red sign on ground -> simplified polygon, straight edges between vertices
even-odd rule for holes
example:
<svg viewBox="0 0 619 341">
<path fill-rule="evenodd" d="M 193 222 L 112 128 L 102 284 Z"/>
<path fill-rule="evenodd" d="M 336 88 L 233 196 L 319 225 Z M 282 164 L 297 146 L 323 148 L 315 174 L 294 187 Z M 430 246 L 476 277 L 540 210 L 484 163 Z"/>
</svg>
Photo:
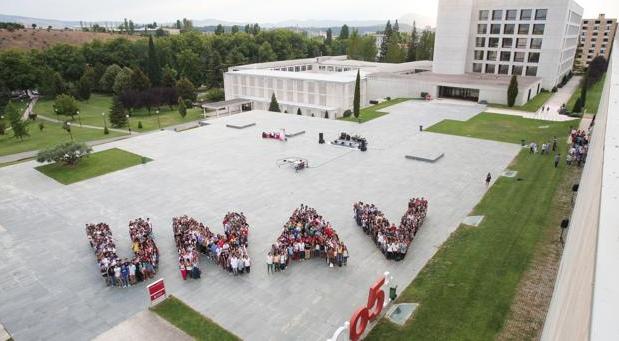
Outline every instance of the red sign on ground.
<svg viewBox="0 0 619 341">
<path fill-rule="evenodd" d="M 160 279 L 155 282 L 147 286 L 150 297 L 151 303 L 153 303 L 153 302 L 161 297 L 166 295 L 165 286 L 163 279 Z"/>
</svg>

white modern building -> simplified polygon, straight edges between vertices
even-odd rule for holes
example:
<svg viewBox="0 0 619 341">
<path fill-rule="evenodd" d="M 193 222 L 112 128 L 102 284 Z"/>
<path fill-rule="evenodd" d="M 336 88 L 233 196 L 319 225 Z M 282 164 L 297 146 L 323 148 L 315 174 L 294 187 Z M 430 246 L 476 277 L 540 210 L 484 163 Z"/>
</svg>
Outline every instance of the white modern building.
<svg viewBox="0 0 619 341">
<path fill-rule="evenodd" d="M 476 73 L 496 75 L 513 75 L 538 77 L 542 79 L 542 86 L 547 89 L 551 89 L 559 83 L 565 74 L 570 72 L 574 63 L 583 8 L 572 0 L 440 0 L 438 14 L 434 57 L 433 72 L 439 74 L 453 74 Z"/>
<path fill-rule="evenodd" d="M 330 119 L 342 116 L 343 112 L 352 108 L 357 73 L 359 69 L 361 79 L 360 86 L 361 102 L 362 106 L 368 105 L 373 96 L 368 93 L 368 87 L 367 78 L 369 74 L 385 72 L 392 74 L 410 74 L 431 69 L 431 63 L 426 61 L 396 64 L 370 62 L 350 60 L 345 56 L 333 56 L 254 64 L 232 67 L 224 75 L 224 85 L 227 102 L 241 98 L 252 102 L 252 108 L 267 110 L 274 93 L 283 112 L 296 113 L 300 109 L 303 115 L 325 117 L 325 111 Z"/>
</svg>

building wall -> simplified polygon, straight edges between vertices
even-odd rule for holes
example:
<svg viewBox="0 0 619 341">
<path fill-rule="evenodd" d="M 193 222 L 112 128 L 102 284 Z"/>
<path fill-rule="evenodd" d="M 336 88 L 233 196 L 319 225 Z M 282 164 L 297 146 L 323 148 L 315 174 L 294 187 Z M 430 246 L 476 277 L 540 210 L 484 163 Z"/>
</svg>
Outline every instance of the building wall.
<svg viewBox="0 0 619 341">
<path fill-rule="evenodd" d="M 584 68 L 588 67 L 589 63 L 597 56 L 601 55 L 607 60 L 609 59 L 617 29 L 617 19 L 606 18 L 604 14 L 600 14 L 598 18 L 592 19 L 584 19 L 582 23 L 580 36 L 579 49 L 577 53 L 576 60 L 577 65 Z"/>
<path fill-rule="evenodd" d="M 355 81 L 347 82 L 335 82 L 285 78 L 285 76 L 278 77 L 247 75 L 236 73 L 224 73 L 224 80 L 225 96 L 227 100 L 238 98 L 246 98 L 254 101 L 254 107 L 258 109 L 267 109 L 274 92 L 282 110 L 288 110 L 289 113 L 296 112 L 298 108 L 302 109 L 303 114 L 308 115 L 323 116 L 326 109 L 331 118 L 340 117 L 345 110 L 352 109 L 354 96 Z M 361 79 L 361 105 L 368 105 L 366 79 Z"/>
<path fill-rule="evenodd" d="M 451 74 L 469 72 L 512 75 L 529 75 L 543 78 L 543 87 L 550 89 L 560 82 L 561 78 L 571 70 L 578 42 L 578 32 L 583 9 L 572 0 L 440 0 L 435 45 L 434 72 Z M 538 10 L 546 10 L 546 16 L 535 17 Z M 527 18 L 525 14 L 531 9 L 531 17 Z M 513 33 L 509 32 L 509 26 L 513 24 Z M 479 24 L 485 27 L 485 31 L 479 28 Z M 508 17 L 508 12 L 516 15 Z M 522 24 L 523 30 L 518 30 Z M 497 17 L 493 16 L 496 10 Z"/>
<path fill-rule="evenodd" d="M 433 72 L 441 74 L 461 74 L 466 71 L 467 61 L 467 52 L 471 37 L 469 33 L 472 17 L 473 0 L 440 0 L 438 10 L 433 63 Z"/>
</svg>

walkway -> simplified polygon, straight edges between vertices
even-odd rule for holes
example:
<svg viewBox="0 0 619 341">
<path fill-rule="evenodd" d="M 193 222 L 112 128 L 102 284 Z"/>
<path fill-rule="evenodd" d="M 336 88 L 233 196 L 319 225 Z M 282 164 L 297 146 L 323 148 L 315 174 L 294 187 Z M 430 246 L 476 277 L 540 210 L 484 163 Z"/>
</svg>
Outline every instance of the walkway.
<svg viewBox="0 0 619 341">
<path fill-rule="evenodd" d="M 64 124 L 65 121 L 63 121 L 55 119 L 42 115 L 37 115 L 37 118 L 39 118 L 50 122 Z M 82 128 L 87 128 L 91 129 L 104 130 L 104 127 L 88 125 L 81 125 L 80 123 L 79 127 Z M 130 132 L 127 130 L 112 128 L 108 127 L 108 130 L 127 134 Z M 133 130 L 132 129 L 132 134 L 138 135 L 142 134 Z M 76 126 L 72 121 L 72 125 Z"/>
<path fill-rule="evenodd" d="M 538 112 L 536 113 L 516 110 L 499 108 L 491 107 L 486 108 L 486 112 L 508 115 L 520 116 L 524 118 L 551 121 L 555 121 L 559 122 L 575 120 L 579 118 L 577 118 L 559 114 L 551 109 L 550 112 L 546 111 L 543 113 Z"/>
<path fill-rule="evenodd" d="M 145 310 L 124 321 L 107 331 L 93 339 L 97 341 L 151 340 L 156 341 L 172 340 L 187 341 L 193 340 L 191 337 L 170 323 L 149 310 Z"/>
</svg>

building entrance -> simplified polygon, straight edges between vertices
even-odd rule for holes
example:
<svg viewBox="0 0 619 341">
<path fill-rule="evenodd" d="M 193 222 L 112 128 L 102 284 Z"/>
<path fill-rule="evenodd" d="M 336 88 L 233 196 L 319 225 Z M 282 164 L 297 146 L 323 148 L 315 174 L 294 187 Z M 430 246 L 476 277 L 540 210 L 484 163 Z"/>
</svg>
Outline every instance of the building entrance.
<svg viewBox="0 0 619 341">
<path fill-rule="evenodd" d="M 459 88 L 455 87 L 439 86 L 439 98 L 448 98 L 461 99 L 471 101 L 478 102 L 479 98 L 479 89 Z"/>
</svg>

